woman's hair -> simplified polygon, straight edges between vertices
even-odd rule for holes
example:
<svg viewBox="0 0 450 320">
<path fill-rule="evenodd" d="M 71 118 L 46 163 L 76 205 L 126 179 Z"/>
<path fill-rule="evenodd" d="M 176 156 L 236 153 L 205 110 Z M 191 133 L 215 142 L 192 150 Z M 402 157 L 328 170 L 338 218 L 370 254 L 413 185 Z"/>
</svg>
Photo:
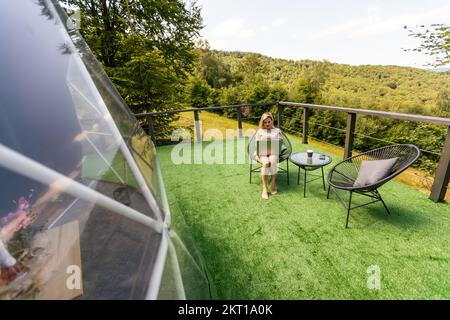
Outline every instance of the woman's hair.
<svg viewBox="0 0 450 320">
<path fill-rule="evenodd" d="M 270 118 L 272 121 L 272 128 L 273 126 L 273 122 L 274 120 L 272 114 L 269 112 L 265 112 L 261 117 L 260 121 L 259 122 L 259 128 L 263 128 L 263 124 L 264 120 L 267 120 L 265 119 Z"/>
</svg>

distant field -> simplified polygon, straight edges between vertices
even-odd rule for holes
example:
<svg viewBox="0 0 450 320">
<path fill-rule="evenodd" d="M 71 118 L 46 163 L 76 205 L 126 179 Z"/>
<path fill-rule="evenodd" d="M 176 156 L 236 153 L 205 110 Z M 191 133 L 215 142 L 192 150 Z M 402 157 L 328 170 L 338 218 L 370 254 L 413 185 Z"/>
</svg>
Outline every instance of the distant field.
<svg viewBox="0 0 450 320">
<path fill-rule="evenodd" d="M 215 129 L 220 131 L 225 138 L 226 134 L 226 129 L 231 130 L 230 129 L 235 131 L 233 136 L 228 136 L 231 138 L 237 136 L 238 122 L 235 120 L 210 112 L 202 111 L 199 116 L 201 123 L 203 132 L 209 129 Z M 180 117 L 178 121 L 172 123 L 177 127 L 189 128 L 193 130 L 194 122 L 194 117 L 193 113 L 189 112 L 183 112 L 185 113 L 180 113 Z M 251 129 L 256 130 L 258 126 L 251 124 L 247 123 L 243 123 L 243 131 L 249 130 Z"/>
</svg>

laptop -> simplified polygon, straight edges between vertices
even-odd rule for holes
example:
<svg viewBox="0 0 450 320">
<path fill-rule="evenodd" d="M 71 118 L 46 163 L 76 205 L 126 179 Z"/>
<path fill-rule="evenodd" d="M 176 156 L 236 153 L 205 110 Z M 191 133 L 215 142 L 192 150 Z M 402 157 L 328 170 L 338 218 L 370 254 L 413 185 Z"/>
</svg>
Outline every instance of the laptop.
<svg viewBox="0 0 450 320">
<path fill-rule="evenodd" d="M 280 151 L 281 141 L 279 140 L 264 140 L 260 141 L 256 141 L 257 143 L 257 154 L 260 156 L 275 155 L 279 155 Z"/>
</svg>

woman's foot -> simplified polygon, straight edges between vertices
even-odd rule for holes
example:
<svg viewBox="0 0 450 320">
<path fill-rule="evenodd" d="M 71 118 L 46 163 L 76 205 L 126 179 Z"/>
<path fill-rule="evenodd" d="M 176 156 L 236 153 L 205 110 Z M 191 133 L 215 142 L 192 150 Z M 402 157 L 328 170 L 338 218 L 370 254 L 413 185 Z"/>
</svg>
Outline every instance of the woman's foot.
<svg viewBox="0 0 450 320">
<path fill-rule="evenodd" d="M 266 200 L 269 198 L 268 193 L 266 190 L 263 190 L 262 194 L 262 198 Z"/>
<path fill-rule="evenodd" d="M 277 193 L 277 189 L 276 188 L 272 188 L 271 190 L 271 194 L 274 195 L 278 194 Z"/>
</svg>

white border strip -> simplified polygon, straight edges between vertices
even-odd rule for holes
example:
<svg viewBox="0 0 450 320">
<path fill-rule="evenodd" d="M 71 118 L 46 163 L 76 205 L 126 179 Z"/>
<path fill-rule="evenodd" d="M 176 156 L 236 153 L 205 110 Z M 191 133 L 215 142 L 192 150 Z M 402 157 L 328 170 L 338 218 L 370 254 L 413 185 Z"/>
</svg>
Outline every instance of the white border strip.
<svg viewBox="0 0 450 320">
<path fill-rule="evenodd" d="M 169 253 L 172 265 L 173 273 L 174 271 L 175 284 L 179 300 L 186 300 L 186 296 L 183 283 L 182 276 L 175 248 L 171 240 L 169 238 Z"/>
<path fill-rule="evenodd" d="M 164 227 L 161 240 L 152 273 L 149 283 L 149 287 L 146 296 L 145 300 L 157 300 L 159 294 L 161 283 L 163 276 L 164 269 L 168 251 L 168 246 L 169 239 L 166 228 Z"/>
<path fill-rule="evenodd" d="M 170 227 L 171 225 L 171 213 L 168 200 L 162 175 L 162 173 L 160 163 L 156 153 L 155 159 L 156 165 L 154 169 L 156 168 L 155 173 L 156 174 L 157 174 L 160 196 L 161 194 L 162 209 L 165 215 L 164 217 L 164 221 L 166 225 Z"/>
</svg>

